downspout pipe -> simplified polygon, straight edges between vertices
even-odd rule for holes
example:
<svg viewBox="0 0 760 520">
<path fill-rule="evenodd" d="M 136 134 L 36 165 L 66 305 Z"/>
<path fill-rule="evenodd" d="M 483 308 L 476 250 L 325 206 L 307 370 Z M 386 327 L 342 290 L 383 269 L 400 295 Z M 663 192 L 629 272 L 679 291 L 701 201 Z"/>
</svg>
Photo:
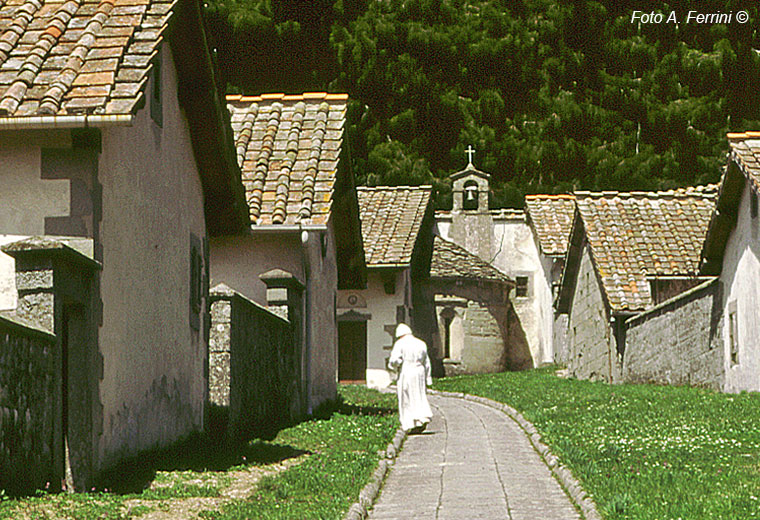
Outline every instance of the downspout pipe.
<svg viewBox="0 0 760 520">
<path fill-rule="evenodd" d="M 308 229 L 302 229 L 300 236 L 302 245 L 301 249 L 302 257 L 302 265 L 304 276 L 304 283 L 305 287 L 303 300 L 304 304 L 303 314 L 304 332 L 304 370 L 306 407 L 307 415 L 311 416 L 313 412 L 312 407 L 311 391 L 312 387 L 311 374 L 311 321 L 312 317 L 310 311 L 311 289 L 310 285 L 311 279 L 309 251 L 308 251 L 310 234 Z M 299 222 L 299 229 L 301 227 Z"/>
</svg>

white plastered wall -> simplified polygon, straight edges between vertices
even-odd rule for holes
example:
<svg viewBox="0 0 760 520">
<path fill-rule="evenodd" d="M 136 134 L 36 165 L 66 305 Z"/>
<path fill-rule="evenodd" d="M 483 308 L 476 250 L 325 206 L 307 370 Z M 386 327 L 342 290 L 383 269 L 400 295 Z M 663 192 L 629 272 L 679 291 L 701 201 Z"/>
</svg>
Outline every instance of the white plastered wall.
<svg viewBox="0 0 760 520">
<path fill-rule="evenodd" d="M 367 325 L 367 360 L 366 377 L 367 385 L 371 388 L 385 388 L 391 384 L 391 375 L 386 369 L 386 362 L 390 354 L 394 339 L 386 330 L 386 325 L 394 328 L 397 324 L 397 307 L 404 306 L 408 325 L 411 296 L 411 287 L 410 268 L 397 268 L 393 276 L 395 289 L 393 294 L 386 294 L 382 276 L 377 269 L 369 268 L 367 276 L 367 288 L 363 290 L 349 290 L 341 291 L 340 302 L 346 302 L 351 294 L 360 295 L 358 302 L 365 302 L 367 306 L 353 307 L 344 303 L 340 305 L 338 311 L 339 315 L 352 311 L 370 315 Z"/>
<path fill-rule="evenodd" d="M 332 223 L 326 232 L 310 232 L 304 247 L 306 254 L 308 271 L 306 277 L 306 332 L 309 362 L 308 378 L 309 396 L 309 407 L 311 412 L 324 402 L 337 399 L 338 359 L 338 334 L 336 317 L 337 293 L 338 281 L 335 236 Z"/>
<path fill-rule="evenodd" d="M 725 350 L 724 360 L 726 377 L 725 390 L 731 392 L 760 390 L 760 220 L 760 216 L 752 218 L 750 212 L 750 190 L 746 181 L 738 211 L 737 222 L 727 241 L 720 278 L 723 285 L 723 299 L 724 325 L 723 334 Z M 730 354 L 729 307 L 735 305 L 738 331 L 738 363 L 733 365 Z"/>
<path fill-rule="evenodd" d="M 70 211 L 70 181 L 66 179 L 41 179 L 41 148 L 37 146 L 28 146 L 16 145 L 8 147 L 0 147 L 0 222 L 0 233 L 24 235 L 45 235 L 45 217 L 68 216 Z"/>
<path fill-rule="evenodd" d="M 162 83 L 163 124 L 161 128 L 151 119 L 149 103 L 136 114 L 133 126 L 103 130 L 98 179 L 102 186 L 102 219 L 100 226 L 103 268 L 100 281 L 103 314 L 99 340 L 104 365 L 100 393 L 103 410 L 103 432 L 100 438 L 100 460 L 105 466 L 116 458 L 170 443 L 202 427 L 205 390 L 204 366 L 207 346 L 201 330 L 194 330 L 190 325 L 191 232 L 201 240 L 206 236 L 202 188 L 192 149 L 187 118 L 178 105 L 176 73 L 170 49 L 165 43 L 162 50 Z M 149 82 L 145 94 L 151 95 L 152 86 Z"/>
<path fill-rule="evenodd" d="M 45 217 L 68 216 L 70 204 L 70 181 L 65 179 L 41 179 L 41 146 L 26 146 L 15 144 L 6 147 L 4 141 L 0 139 L 0 246 L 35 235 L 45 235 Z M 15 263 L 11 257 L 0 252 L 0 310 L 15 310 L 17 299 L 15 284 Z"/>
<path fill-rule="evenodd" d="M 529 292 L 527 297 L 513 298 L 512 302 L 527 340 L 534 366 L 538 366 L 543 362 L 551 362 L 553 357 L 551 349 L 552 337 L 550 327 L 548 337 L 542 318 L 542 298 L 546 298 L 537 287 L 543 274 L 537 246 L 534 241 L 532 232 L 523 217 L 492 217 L 493 238 L 482 237 L 478 240 L 478 233 L 484 231 L 479 226 L 483 221 L 483 215 L 465 215 L 464 219 L 480 219 L 477 225 L 473 222 L 472 229 L 463 235 L 468 243 L 458 243 L 450 221 L 440 219 L 435 223 L 442 238 L 452 241 L 488 262 L 513 279 L 517 276 L 529 276 Z M 492 243 L 482 243 L 493 239 Z"/>
<path fill-rule="evenodd" d="M 540 363 L 554 363 L 555 351 L 553 343 L 554 335 L 554 326 L 555 318 L 553 306 L 552 275 L 552 269 L 555 261 L 551 258 L 539 253 L 539 260 L 541 269 L 536 272 L 534 279 L 534 298 L 536 306 L 536 311 L 538 315 L 537 324 L 539 341 L 542 346 Z M 537 252 L 540 250 L 535 239 L 535 234 L 531 233 L 534 237 L 534 246 Z"/>
<path fill-rule="evenodd" d="M 210 238 L 210 268 L 211 288 L 222 282 L 255 302 L 266 307 L 266 286 L 258 276 L 273 269 L 280 269 L 288 272 L 297 277 L 302 283 L 305 279 L 304 272 L 304 260 L 299 232 L 257 233 L 252 235 L 217 237 Z"/>
</svg>

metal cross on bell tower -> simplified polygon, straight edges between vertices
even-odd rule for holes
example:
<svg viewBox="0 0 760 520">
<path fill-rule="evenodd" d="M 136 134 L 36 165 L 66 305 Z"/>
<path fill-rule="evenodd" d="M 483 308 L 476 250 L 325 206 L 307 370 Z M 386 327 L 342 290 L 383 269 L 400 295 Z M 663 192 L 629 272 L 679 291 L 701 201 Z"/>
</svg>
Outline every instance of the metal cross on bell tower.
<svg viewBox="0 0 760 520">
<path fill-rule="evenodd" d="M 468 156 L 468 168 L 474 168 L 472 160 L 473 156 L 475 153 L 475 149 L 473 149 L 471 145 L 468 145 L 468 147 L 465 151 Z"/>
</svg>

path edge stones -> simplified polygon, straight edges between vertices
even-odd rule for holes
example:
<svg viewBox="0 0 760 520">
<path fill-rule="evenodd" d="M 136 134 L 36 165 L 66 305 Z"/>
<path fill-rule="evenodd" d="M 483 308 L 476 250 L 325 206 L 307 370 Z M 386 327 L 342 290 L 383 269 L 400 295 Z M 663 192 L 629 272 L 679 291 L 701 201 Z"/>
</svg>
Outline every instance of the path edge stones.
<svg viewBox="0 0 760 520">
<path fill-rule="evenodd" d="M 428 394 L 462 399 L 479 403 L 503 412 L 513 420 L 523 429 L 531 444 L 555 477 L 563 487 L 571 500 L 581 511 L 586 520 L 602 520 L 594 502 L 583 489 L 567 467 L 561 464 L 559 460 L 542 440 L 540 435 L 534 425 L 525 419 L 521 413 L 507 404 L 479 396 L 464 393 L 433 390 L 428 390 Z"/>
<path fill-rule="evenodd" d="M 351 505 L 343 520 L 362 520 L 366 518 L 368 514 L 368 510 L 373 506 L 381 490 L 386 475 L 391 465 L 394 463 L 397 456 L 400 451 L 407 434 L 403 429 L 399 427 L 396 432 L 393 439 L 388 445 L 385 450 L 380 450 L 381 457 L 376 468 L 369 481 L 360 492 L 358 500 Z"/>
</svg>

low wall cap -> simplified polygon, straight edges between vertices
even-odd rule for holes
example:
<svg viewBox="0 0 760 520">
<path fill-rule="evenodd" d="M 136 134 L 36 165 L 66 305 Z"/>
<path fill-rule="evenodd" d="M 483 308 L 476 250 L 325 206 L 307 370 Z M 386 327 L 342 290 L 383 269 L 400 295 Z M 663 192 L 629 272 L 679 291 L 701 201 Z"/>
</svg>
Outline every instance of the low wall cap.
<svg viewBox="0 0 760 520">
<path fill-rule="evenodd" d="M 79 264 L 94 269 L 99 269 L 102 267 L 100 263 L 72 248 L 62 241 L 42 236 L 35 236 L 0 246 L 0 250 L 9 255 L 17 259 L 35 256 L 47 255 L 62 258 L 66 261 Z"/>
<path fill-rule="evenodd" d="M 281 287 L 286 287 L 290 288 L 303 289 L 305 286 L 296 276 L 289 272 L 279 269 L 273 269 L 259 275 L 259 278 L 266 284 L 268 288 Z"/>
</svg>

